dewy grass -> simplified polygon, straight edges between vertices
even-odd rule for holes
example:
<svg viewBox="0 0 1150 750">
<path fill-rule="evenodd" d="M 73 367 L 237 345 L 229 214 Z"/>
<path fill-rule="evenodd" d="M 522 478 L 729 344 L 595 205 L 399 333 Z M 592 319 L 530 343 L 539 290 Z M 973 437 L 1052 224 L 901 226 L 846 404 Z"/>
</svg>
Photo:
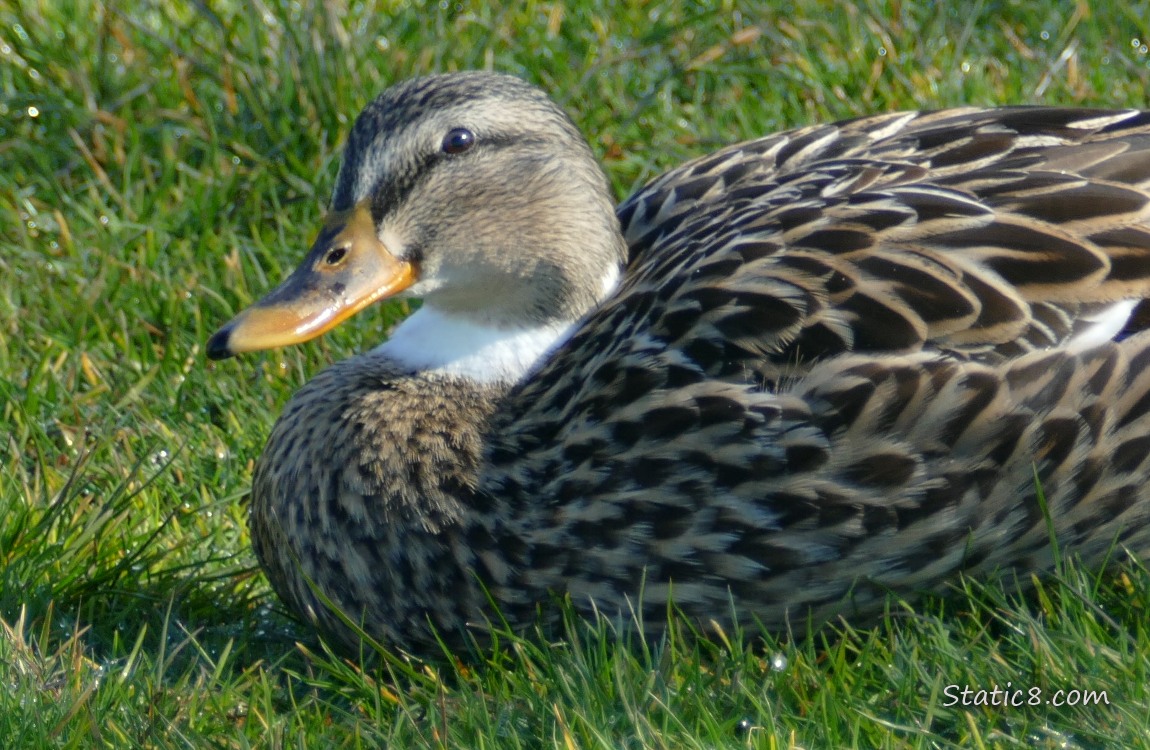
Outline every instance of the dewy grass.
<svg viewBox="0 0 1150 750">
<path fill-rule="evenodd" d="M 1150 742 L 1150 573 L 1131 562 L 1108 574 L 1080 569 L 1071 558 L 1031 596 L 1018 597 L 1011 582 L 961 581 L 949 597 L 891 604 L 879 624 L 842 622 L 796 635 L 735 632 L 701 639 L 680 621 L 657 641 L 567 613 L 558 632 L 498 633 L 495 648 L 433 663 L 333 655 L 281 611 L 255 566 L 243 523 L 253 461 L 286 397 L 326 363 L 377 342 L 406 309 L 393 304 L 314 343 L 218 366 L 205 361 L 202 345 L 214 328 L 270 287 L 299 259 L 315 231 L 351 117 L 389 82 L 428 71 L 491 67 L 523 76 L 551 91 L 579 122 L 622 196 L 666 168 L 718 145 L 802 124 L 898 109 L 1029 103 L 1146 107 L 1150 84 L 1144 7 L 1119 2 L 938 4 L 801 0 L 791 4 L 536 2 L 504 7 L 475 3 L 214 2 L 210 3 L 15 0 L 0 6 L 0 683 L 0 734 L 6 747 L 444 747 L 509 748 L 1146 747 Z M 1106 704 L 1011 706 L 950 698 L 996 688 L 1028 691 L 1105 691 Z"/>
</svg>

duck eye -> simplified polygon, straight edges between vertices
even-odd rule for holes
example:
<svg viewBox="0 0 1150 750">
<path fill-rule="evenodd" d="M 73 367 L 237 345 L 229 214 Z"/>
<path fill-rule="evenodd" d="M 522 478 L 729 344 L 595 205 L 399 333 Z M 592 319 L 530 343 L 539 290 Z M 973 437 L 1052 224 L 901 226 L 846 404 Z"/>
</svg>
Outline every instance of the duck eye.
<svg viewBox="0 0 1150 750">
<path fill-rule="evenodd" d="M 474 144 L 476 139 L 473 132 L 465 128 L 454 128 L 447 133 L 442 142 L 442 151 L 447 154 L 452 155 L 463 153 L 471 148 Z"/>
<path fill-rule="evenodd" d="M 347 255 L 347 248 L 344 246 L 340 246 L 331 249 L 326 256 L 325 261 L 328 265 L 336 265 Z"/>
</svg>

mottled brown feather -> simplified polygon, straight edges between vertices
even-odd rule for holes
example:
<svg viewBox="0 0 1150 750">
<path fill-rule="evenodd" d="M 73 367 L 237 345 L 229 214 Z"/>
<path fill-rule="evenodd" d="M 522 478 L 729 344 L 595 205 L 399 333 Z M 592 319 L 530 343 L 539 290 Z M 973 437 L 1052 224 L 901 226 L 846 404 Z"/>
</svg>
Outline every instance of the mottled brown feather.
<svg viewBox="0 0 1150 750">
<path fill-rule="evenodd" d="M 1075 340 L 1112 302 L 1150 297 L 1150 115 L 1039 107 L 893 114 L 801 129 L 735 145 L 667 172 L 623 203 L 617 211 L 630 256 L 620 288 L 591 311 L 570 339 L 519 384 L 483 385 L 461 378 L 406 372 L 375 352 L 337 364 L 300 390 L 279 421 L 256 470 L 251 519 L 256 551 L 278 593 L 297 611 L 346 644 L 357 639 L 312 593 L 309 580 L 369 633 L 403 649 L 435 650 L 438 637 L 455 646 L 499 617 L 520 628 L 534 621 L 550 594 L 569 594 L 578 610 L 641 615 L 647 628 L 661 628 L 669 597 L 690 617 L 782 628 L 844 614 L 876 612 L 886 594 L 935 589 L 959 572 L 1044 571 L 1053 566 L 1050 530 L 1035 494 L 1040 482 L 1059 545 L 1096 564 L 1123 548 L 1144 558 L 1150 551 L 1150 339 L 1142 304 L 1115 340 L 1080 346 Z M 398 129 L 483 88 L 475 74 L 455 95 L 451 86 L 356 125 L 359 140 L 374 138 L 373 127 Z M 498 212 L 506 184 L 490 195 L 507 234 L 550 220 L 523 210 Z M 517 88 L 499 83 L 499 106 L 516 107 Z M 340 172 L 365 182 L 360 164 Z"/>
</svg>

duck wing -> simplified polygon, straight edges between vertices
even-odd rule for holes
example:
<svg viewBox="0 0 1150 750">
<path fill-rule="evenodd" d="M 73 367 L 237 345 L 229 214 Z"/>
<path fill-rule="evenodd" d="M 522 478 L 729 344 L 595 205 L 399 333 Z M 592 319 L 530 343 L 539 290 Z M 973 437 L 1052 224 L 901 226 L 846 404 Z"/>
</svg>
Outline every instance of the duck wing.
<svg viewBox="0 0 1150 750">
<path fill-rule="evenodd" d="M 988 362 L 1082 337 L 1099 342 L 1117 333 L 1150 287 L 1150 115 L 1141 112 L 1022 107 L 894 114 L 799 130 L 733 146 L 664 174 L 624 203 L 618 211 L 632 254 L 626 284 L 614 303 L 637 306 L 636 326 L 705 361 L 767 360 L 776 364 L 810 361 L 850 351 L 916 351 L 925 347 Z"/>
<path fill-rule="evenodd" d="M 1143 488 L 1150 447 L 1150 334 L 1130 335 L 1150 283 L 1150 114 L 1025 108 L 894 115 L 806 129 L 736 145 L 659 177 L 618 209 L 632 254 L 621 288 L 538 371 L 508 395 L 493 418 L 480 488 L 512 506 L 510 529 L 485 532 L 519 541 L 490 585 L 503 602 L 535 587 L 556 588 L 622 611 L 642 579 L 644 611 L 656 620 L 670 595 L 687 613 L 705 618 L 726 611 L 731 597 L 763 625 L 782 626 L 789 618 L 838 613 L 848 592 L 861 609 L 877 606 L 885 594 L 935 584 L 957 569 L 1050 568 L 1052 527 L 1058 541 L 1097 561 L 1118 541 L 1143 555 L 1150 547 L 1150 509 Z M 1036 480 L 1043 487 L 1049 515 L 1036 497 Z"/>
</svg>

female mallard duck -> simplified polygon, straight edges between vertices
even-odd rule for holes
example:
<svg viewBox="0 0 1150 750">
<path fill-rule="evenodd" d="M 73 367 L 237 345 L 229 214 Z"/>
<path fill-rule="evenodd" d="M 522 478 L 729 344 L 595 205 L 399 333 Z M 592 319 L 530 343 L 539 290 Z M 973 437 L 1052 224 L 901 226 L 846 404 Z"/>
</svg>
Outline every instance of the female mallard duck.
<svg viewBox="0 0 1150 750">
<path fill-rule="evenodd" d="M 728 147 L 663 175 L 615 209 L 606 179 L 574 124 L 543 93 L 510 76 L 467 72 L 419 79 L 390 88 L 366 108 L 351 131 L 328 219 L 306 260 L 283 284 L 216 333 L 207 349 L 213 358 L 307 340 L 382 298 L 418 297 L 424 304 L 377 349 L 331 366 L 297 393 L 274 429 L 254 475 L 250 523 L 255 549 L 276 591 L 289 605 L 344 642 L 358 641 L 330 605 L 393 647 L 434 650 L 437 636 L 454 645 L 499 615 L 516 627 L 534 621 L 549 592 L 568 593 L 579 611 L 638 613 L 647 627 L 661 624 L 669 600 L 693 619 L 781 626 L 877 608 L 885 595 L 935 587 L 960 571 L 1049 570 L 1056 545 L 1096 564 L 1120 550 L 1150 555 L 1150 334 L 1142 335 L 1141 302 L 1150 296 L 1150 112 L 1043 108 L 972 109 L 893 114 L 797 130 Z"/>
</svg>

